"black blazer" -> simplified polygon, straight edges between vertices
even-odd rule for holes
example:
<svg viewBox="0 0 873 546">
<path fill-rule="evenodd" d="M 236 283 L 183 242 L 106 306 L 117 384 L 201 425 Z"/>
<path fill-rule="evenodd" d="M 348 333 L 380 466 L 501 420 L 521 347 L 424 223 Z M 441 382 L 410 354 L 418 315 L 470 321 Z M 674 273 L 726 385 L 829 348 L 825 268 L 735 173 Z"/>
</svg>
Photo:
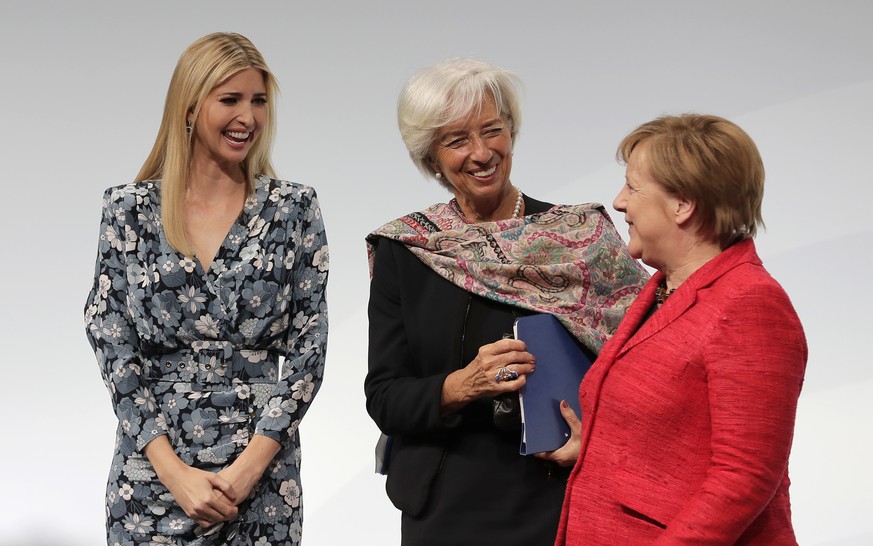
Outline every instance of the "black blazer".
<svg viewBox="0 0 873 546">
<path fill-rule="evenodd" d="M 413 518 L 424 509 L 431 483 L 438 473 L 453 433 L 464 418 L 457 414 L 444 418 L 439 415 L 442 386 L 448 374 L 467 365 L 462 360 L 462 347 L 466 317 L 472 297 L 468 292 L 439 276 L 400 243 L 382 238 L 377 238 L 368 310 L 369 323 L 368 372 L 365 382 L 367 410 L 382 432 L 393 437 L 386 486 L 389 497 L 397 508 Z M 553 205 L 525 197 L 525 212 L 529 214 L 547 211 Z"/>
</svg>

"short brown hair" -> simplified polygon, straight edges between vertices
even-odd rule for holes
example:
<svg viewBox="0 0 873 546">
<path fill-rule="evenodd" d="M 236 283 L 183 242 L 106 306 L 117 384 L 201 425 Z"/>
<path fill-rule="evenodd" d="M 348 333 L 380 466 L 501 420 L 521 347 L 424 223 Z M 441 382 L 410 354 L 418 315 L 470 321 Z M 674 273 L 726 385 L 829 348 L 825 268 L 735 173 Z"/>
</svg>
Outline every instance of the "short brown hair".
<svg viewBox="0 0 873 546">
<path fill-rule="evenodd" d="M 645 141 L 650 173 L 668 192 L 683 196 L 695 202 L 699 227 L 703 235 L 714 238 L 724 249 L 742 239 L 754 237 L 758 226 L 764 227 L 761 211 L 764 185 L 764 166 L 757 147 L 747 133 L 735 124 L 718 116 L 693 114 L 663 116 L 641 125 L 622 140 L 617 151 L 617 159 L 624 164 L 636 146 Z"/>
</svg>

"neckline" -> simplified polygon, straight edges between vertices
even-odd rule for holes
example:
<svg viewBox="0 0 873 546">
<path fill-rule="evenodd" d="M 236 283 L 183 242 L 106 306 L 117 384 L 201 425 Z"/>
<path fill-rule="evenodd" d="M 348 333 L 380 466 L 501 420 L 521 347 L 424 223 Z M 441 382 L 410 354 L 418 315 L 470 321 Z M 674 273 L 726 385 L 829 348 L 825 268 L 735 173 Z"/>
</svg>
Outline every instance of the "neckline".
<svg viewBox="0 0 873 546">
<path fill-rule="evenodd" d="M 520 212 L 525 206 L 525 201 L 523 192 L 518 188 L 514 186 L 517 192 L 514 208 L 512 215 L 510 218 L 491 220 L 485 220 L 477 222 L 471 221 L 464 213 L 456 197 L 453 197 L 449 202 L 449 206 L 455 211 L 465 224 L 473 225 L 485 223 L 490 223 L 520 219 L 525 216 Z"/>
<path fill-rule="evenodd" d="M 243 242 L 235 243 L 231 241 L 233 234 L 238 231 L 248 232 L 251 219 L 260 214 L 266 203 L 271 178 L 259 173 L 254 178 L 254 189 L 252 194 L 248 195 L 244 201 L 241 211 L 229 228 L 211 261 L 207 269 L 196 254 L 191 257 L 195 269 L 201 278 L 210 277 L 217 262 L 226 263 L 226 255 L 229 250 L 237 248 Z M 162 230 L 161 236 L 166 244 L 165 235 Z M 160 197 L 160 190 L 155 193 Z"/>
</svg>

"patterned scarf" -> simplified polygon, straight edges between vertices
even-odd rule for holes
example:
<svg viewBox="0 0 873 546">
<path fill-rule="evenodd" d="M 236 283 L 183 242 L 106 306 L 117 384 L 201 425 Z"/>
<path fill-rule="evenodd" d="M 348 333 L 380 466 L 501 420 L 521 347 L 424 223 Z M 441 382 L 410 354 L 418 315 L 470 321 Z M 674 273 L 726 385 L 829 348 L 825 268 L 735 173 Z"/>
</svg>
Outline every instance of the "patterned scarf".
<svg viewBox="0 0 873 546">
<path fill-rule="evenodd" d="M 400 242 L 435 272 L 466 291 L 503 303 L 536 312 L 553 314 L 581 342 L 596 353 L 616 329 L 624 314 L 650 275 L 629 254 L 627 248 L 602 205 L 595 203 L 580 205 L 556 205 L 546 211 L 521 218 L 471 224 L 467 223 L 456 202 L 438 204 L 387 223 L 367 236 L 368 256 L 372 277 L 375 245 L 379 236 Z"/>
</svg>

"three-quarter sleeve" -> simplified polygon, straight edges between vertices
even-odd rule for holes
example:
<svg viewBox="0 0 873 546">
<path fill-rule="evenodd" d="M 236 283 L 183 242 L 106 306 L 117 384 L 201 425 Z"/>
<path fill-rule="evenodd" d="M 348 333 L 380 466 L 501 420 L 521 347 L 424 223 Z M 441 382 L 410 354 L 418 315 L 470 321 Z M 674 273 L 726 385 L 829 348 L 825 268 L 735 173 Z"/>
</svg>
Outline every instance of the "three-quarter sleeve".
<svg viewBox="0 0 873 546">
<path fill-rule="evenodd" d="M 257 417 L 255 433 L 267 436 L 285 445 L 298 426 L 320 386 L 324 375 L 328 328 L 326 293 L 329 265 L 329 252 L 323 220 L 316 193 L 311 187 L 297 186 L 288 199 L 297 199 L 297 214 L 288 219 L 285 262 L 289 269 L 287 302 L 287 333 L 284 340 L 284 360 L 279 378 L 268 401 Z"/>
<path fill-rule="evenodd" d="M 128 307 L 129 285 L 127 268 L 128 254 L 136 251 L 136 217 L 122 205 L 131 196 L 117 188 L 109 188 L 104 195 L 94 281 L 85 306 L 85 324 L 86 334 L 96 356 L 104 382 L 109 392 L 122 435 L 120 440 L 131 442 L 130 450 L 140 450 L 157 436 L 167 434 L 167 423 L 142 375 L 143 370 L 137 331 Z"/>
</svg>

